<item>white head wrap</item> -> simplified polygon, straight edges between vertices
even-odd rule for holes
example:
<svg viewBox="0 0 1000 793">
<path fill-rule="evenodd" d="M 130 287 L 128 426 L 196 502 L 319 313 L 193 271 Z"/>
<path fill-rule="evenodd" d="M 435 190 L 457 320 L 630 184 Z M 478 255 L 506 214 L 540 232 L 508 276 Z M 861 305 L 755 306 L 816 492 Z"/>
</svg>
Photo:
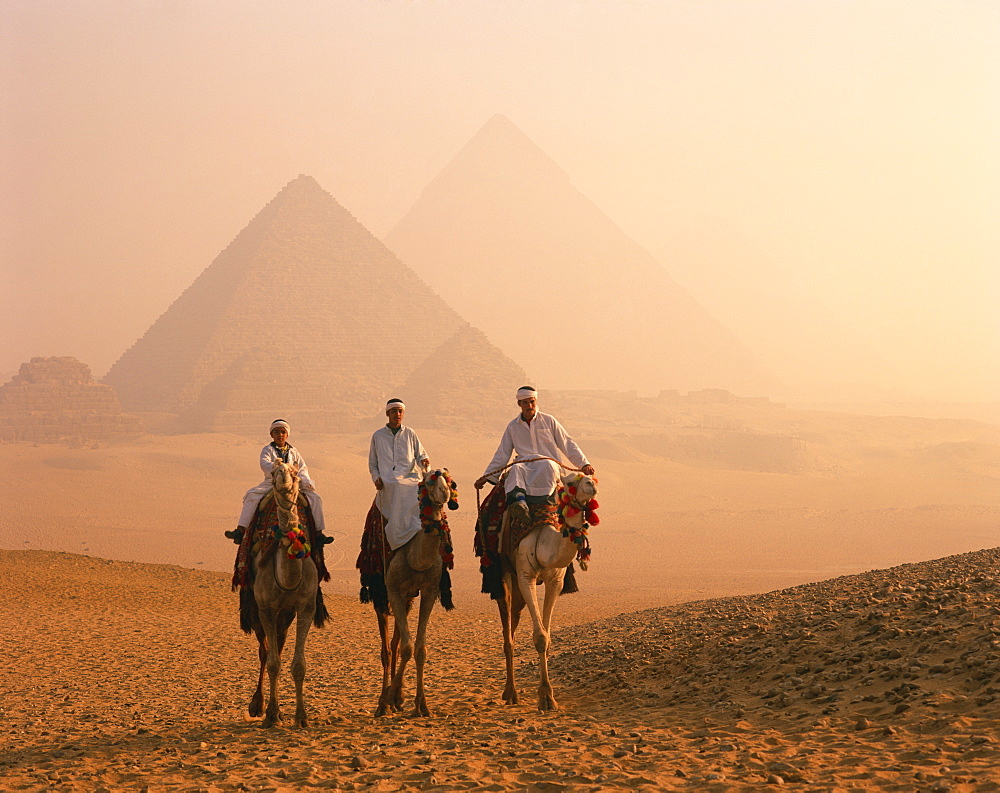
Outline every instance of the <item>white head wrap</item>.
<svg viewBox="0 0 1000 793">
<path fill-rule="evenodd" d="M 283 419 L 276 419 L 270 426 L 270 432 L 277 428 L 281 427 L 289 431 L 290 431 L 289 424 Z"/>
<path fill-rule="evenodd" d="M 535 389 L 528 387 L 523 387 L 518 389 L 516 397 L 517 401 L 533 398 L 537 399 L 537 392 Z"/>
<path fill-rule="evenodd" d="M 405 409 L 405 405 L 402 400 L 398 399 L 392 399 L 387 402 L 386 407 L 386 411 L 392 408 L 397 407 Z"/>
</svg>

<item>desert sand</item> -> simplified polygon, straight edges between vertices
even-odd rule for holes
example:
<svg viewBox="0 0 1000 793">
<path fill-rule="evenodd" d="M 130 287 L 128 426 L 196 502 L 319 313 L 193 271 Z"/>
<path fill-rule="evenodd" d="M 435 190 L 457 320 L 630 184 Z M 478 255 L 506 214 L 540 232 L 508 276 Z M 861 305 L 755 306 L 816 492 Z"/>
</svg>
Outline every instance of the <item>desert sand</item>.
<svg viewBox="0 0 1000 793">
<path fill-rule="evenodd" d="M 430 718 L 372 717 L 379 679 L 373 618 L 367 608 L 344 596 L 328 597 L 332 621 L 309 636 L 307 686 L 310 728 L 264 730 L 243 714 L 255 677 L 255 643 L 236 629 L 235 601 L 224 574 L 36 551 L 0 551 L 0 590 L 7 614 L 16 614 L 5 629 L 5 661 L 0 672 L 4 729 L 0 765 L 4 788 L 24 790 L 189 790 L 406 789 L 559 790 L 655 789 L 750 790 L 769 785 L 814 790 L 994 790 L 1000 787 L 1000 609 L 997 604 L 1000 551 L 990 550 L 759 595 L 712 600 L 644 611 L 556 631 L 553 669 L 561 710 L 541 715 L 533 706 L 534 656 L 522 641 L 519 669 L 523 705 L 501 704 L 502 664 L 494 621 L 464 610 L 434 615 L 428 671 Z M 281 693 L 287 719 L 293 704 L 287 677 Z"/>
<path fill-rule="evenodd" d="M 536 656 L 524 625 L 516 638 L 521 705 L 502 704 L 503 664 L 496 609 L 483 593 L 471 548 L 476 499 L 471 484 L 493 452 L 495 435 L 441 430 L 420 431 L 434 464 L 449 467 L 459 484 L 461 508 L 450 516 L 456 548 L 455 612 L 436 611 L 430 627 L 428 694 L 432 718 L 373 717 L 380 678 L 374 617 L 359 601 L 355 563 L 363 516 L 374 493 L 366 471 L 367 433 L 293 436 L 323 494 L 334 544 L 327 549 L 333 580 L 324 586 L 333 619 L 309 638 L 307 693 L 312 724 L 308 730 L 264 729 L 244 715 L 256 674 L 256 642 L 241 633 L 229 579 L 235 548 L 221 534 L 234 524 L 243 490 L 259 481 L 258 441 L 229 434 L 150 436 L 115 445 L 0 444 L 5 483 L 0 520 L 0 602 L 4 618 L 4 663 L 0 672 L 0 779 L 10 789 L 124 790 L 463 789 L 755 789 L 768 784 L 819 790 L 989 790 L 1000 786 L 998 553 L 1000 541 L 1000 461 L 997 426 L 982 423 L 842 416 L 733 405 L 656 417 L 615 416 L 573 430 L 598 469 L 601 525 L 592 528 L 593 564 L 577 576 L 581 591 L 557 603 L 552 665 L 559 711 L 541 715 L 534 706 Z M 290 680 L 283 676 L 281 698 L 287 718 L 294 705 Z"/>
</svg>

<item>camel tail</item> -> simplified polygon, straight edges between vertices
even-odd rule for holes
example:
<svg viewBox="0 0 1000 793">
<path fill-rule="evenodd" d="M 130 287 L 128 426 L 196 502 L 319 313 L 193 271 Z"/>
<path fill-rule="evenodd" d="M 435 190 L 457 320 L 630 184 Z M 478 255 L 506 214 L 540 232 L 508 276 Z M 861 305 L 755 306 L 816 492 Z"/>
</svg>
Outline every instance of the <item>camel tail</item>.
<svg viewBox="0 0 1000 793">
<path fill-rule="evenodd" d="M 324 626 L 330 615 L 325 605 L 322 590 L 317 586 L 316 603 L 315 613 L 313 621 L 315 627 L 320 628 Z"/>
<path fill-rule="evenodd" d="M 574 565 L 571 563 L 566 569 L 563 581 L 563 587 L 560 593 L 561 595 L 572 594 L 578 592 L 578 586 L 575 577 Z"/>
<path fill-rule="evenodd" d="M 442 606 L 448 611 L 453 610 L 454 606 L 452 596 L 452 587 L 450 574 L 447 568 L 443 568 L 442 571 L 439 588 L 440 592 L 440 601 Z"/>
</svg>

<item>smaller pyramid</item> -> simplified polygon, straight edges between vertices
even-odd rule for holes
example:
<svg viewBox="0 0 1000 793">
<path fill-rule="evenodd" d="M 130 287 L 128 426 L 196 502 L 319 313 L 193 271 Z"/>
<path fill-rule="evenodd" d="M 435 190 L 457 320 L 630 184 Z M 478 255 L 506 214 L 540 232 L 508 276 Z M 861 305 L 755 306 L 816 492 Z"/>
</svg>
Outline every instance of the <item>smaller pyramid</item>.
<svg viewBox="0 0 1000 793">
<path fill-rule="evenodd" d="M 139 419 L 122 413 L 118 397 L 111 386 L 94 382 L 89 366 L 72 357 L 36 357 L 21 366 L 18 374 L 0 388 L 0 442 L 69 442 L 117 440 L 134 436 L 142 431 Z"/>
<path fill-rule="evenodd" d="M 398 394 L 407 405 L 407 413 L 419 426 L 466 428 L 473 414 L 476 425 L 493 426 L 508 421 L 518 412 L 514 393 L 530 379 L 521 367 L 504 355 L 476 328 L 467 324 L 430 353 L 401 386 Z"/>
</svg>

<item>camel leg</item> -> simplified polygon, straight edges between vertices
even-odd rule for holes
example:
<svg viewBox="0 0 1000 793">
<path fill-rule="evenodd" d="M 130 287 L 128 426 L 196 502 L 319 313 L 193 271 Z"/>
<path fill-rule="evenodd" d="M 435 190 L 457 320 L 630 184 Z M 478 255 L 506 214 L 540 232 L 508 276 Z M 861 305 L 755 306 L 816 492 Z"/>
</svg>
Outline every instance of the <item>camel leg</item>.
<svg viewBox="0 0 1000 793">
<path fill-rule="evenodd" d="M 503 587 L 503 598 L 496 600 L 501 621 L 506 669 L 506 682 L 502 699 L 509 704 L 518 704 L 519 699 L 514 680 L 514 648 L 513 639 L 521 608 L 514 610 L 513 606 L 514 594 L 512 590 L 512 583 L 509 578 L 505 577 Z"/>
<path fill-rule="evenodd" d="M 517 570 L 516 575 L 519 590 L 531 617 L 533 630 L 532 638 L 534 646 L 539 655 L 541 682 L 539 689 L 539 710 L 552 710 L 556 708 L 556 704 L 551 694 L 551 688 L 548 683 L 547 666 L 547 656 L 550 640 L 549 634 L 543 622 L 535 591 L 537 575 L 535 571 L 529 569 L 525 571 Z"/>
<path fill-rule="evenodd" d="M 558 574 L 545 582 L 545 591 L 542 609 L 542 624 L 547 642 L 545 653 L 540 656 L 539 710 L 556 710 L 557 706 L 549 679 L 547 660 L 547 655 L 551 634 L 551 620 L 555 604 L 561 591 L 565 569 L 560 569 Z"/>
<path fill-rule="evenodd" d="M 385 692 L 388 687 L 391 678 L 390 665 L 391 660 L 390 655 L 388 625 L 389 614 L 380 612 L 376 607 L 375 612 L 379 630 L 380 642 L 380 655 L 382 667 L 382 684 L 380 694 Z M 380 712 L 375 715 L 383 715 Z"/>
<path fill-rule="evenodd" d="M 408 627 L 408 614 L 412 603 L 412 599 L 408 602 L 396 591 L 389 591 L 390 608 L 395 618 L 395 624 L 400 640 L 397 666 L 393 674 L 391 683 L 380 698 L 376 715 L 384 715 L 390 706 L 395 711 L 402 709 L 403 699 L 403 678 L 406 666 L 412 656 L 413 648 Z"/>
<path fill-rule="evenodd" d="M 390 639 L 388 624 L 389 626 L 390 613 L 376 610 L 376 614 L 379 626 L 381 643 L 381 658 L 383 669 L 383 676 L 381 692 L 375 716 L 384 716 L 390 707 L 399 710 L 392 705 L 390 687 L 396 670 L 399 639 L 399 632 L 394 618 L 392 624 L 392 634 Z"/>
<path fill-rule="evenodd" d="M 423 677 L 426 654 L 426 633 L 432 611 L 439 594 L 437 587 L 429 587 L 421 591 L 417 630 L 414 652 L 414 656 L 416 671 L 416 683 L 415 706 L 412 716 L 431 716 L 426 701 Z"/>
<path fill-rule="evenodd" d="M 248 712 L 251 717 L 259 717 L 263 712 L 263 682 L 266 669 L 266 663 L 268 654 L 266 636 L 261 628 L 256 628 L 255 634 L 258 641 L 259 671 L 257 686 L 249 704 Z"/>
<path fill-rule="evenodd" d="M 306 670 L 305 653 L 306 640 L 315 615 L 316 603 L 315 598 L 309 598 L 296 615 L 296 633 L 295 646 L 291 669 L 296 691 L 296 703 L 295 726 L 299 728 L 306 728 L 308 724 L 306 713 L 304 697 L 304 682 Z"/>
<path fill-rule="evenodd" d="M 393 624 L 392 635 L 390 647 L 390 678 L 395 675 L 399 657 L 400 633 L 397 625 L 394 619 Z"/>
<path fill-rule="evenodd" d="M 267 655 L 266 664 L 269 680 L 269 699 L 262 725 L 264 727 L 272 727 L 281 717 L 277 700 L 277 681 L 281 665 L 276 615 L 261 611 L 261 621 L 264 629 L 267 648 Z"/>
</svg>

